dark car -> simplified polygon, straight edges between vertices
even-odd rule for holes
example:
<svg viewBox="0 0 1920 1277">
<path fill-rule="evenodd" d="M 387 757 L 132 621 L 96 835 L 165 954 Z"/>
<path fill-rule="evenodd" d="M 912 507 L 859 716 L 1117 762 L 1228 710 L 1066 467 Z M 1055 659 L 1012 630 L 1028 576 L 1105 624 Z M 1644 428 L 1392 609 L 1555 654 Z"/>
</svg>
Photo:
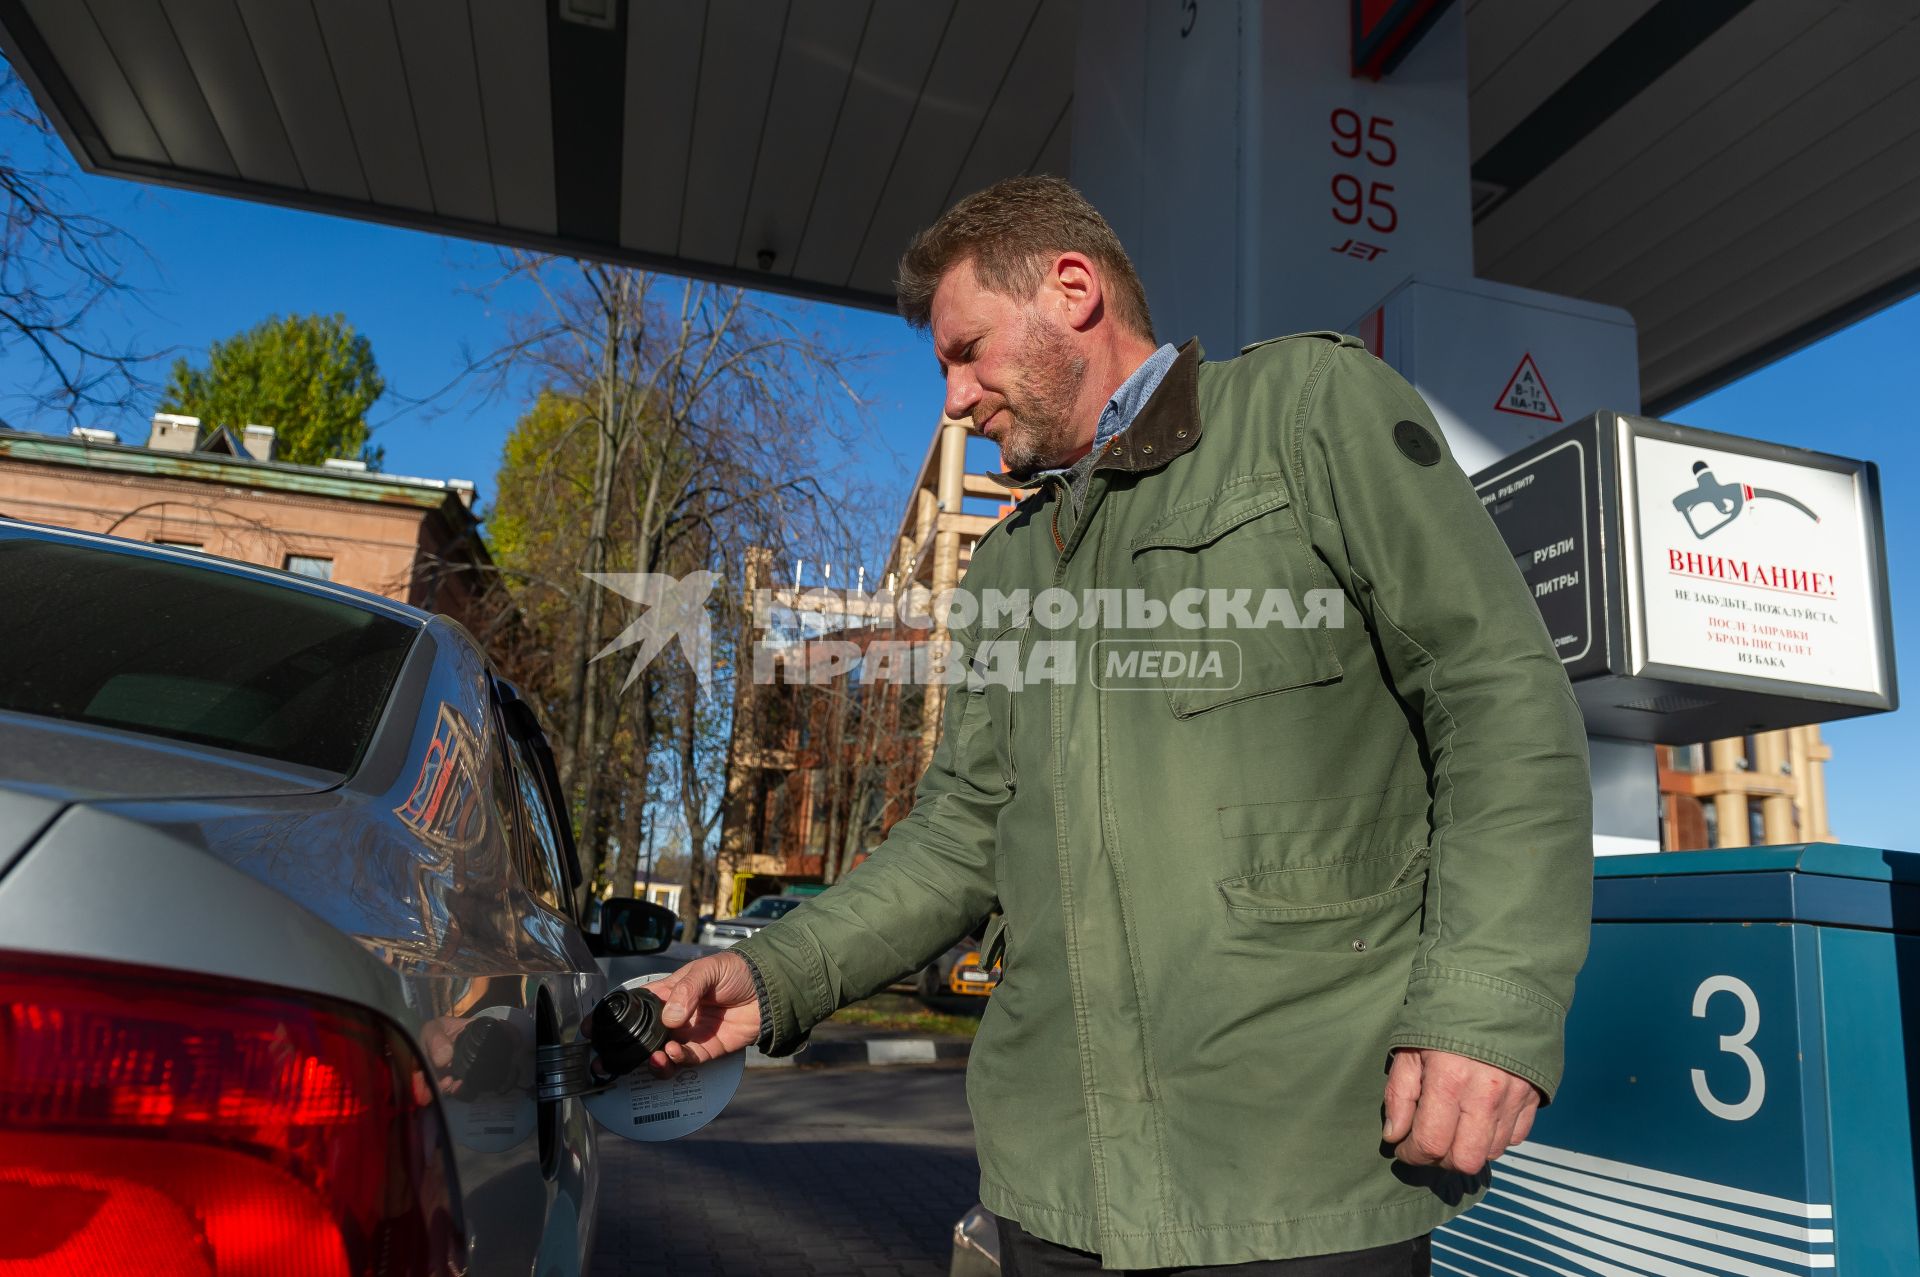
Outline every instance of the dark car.
<svg viewBox="0 0 1920 1277">
<path fill-rule="evenodd" d="M 602 944 L 581 929 L 582 877 L 550 753 L 535 716 L 456 622 L 327 583 L 180 550 L 0 521 L 0 1007 L 0 1173 L 9 1221 L 34 1221 L 26 1266 L 37 1271 L 249 1271 L 261 1255 L 297 1256 L 320 1272 L 583 1273 L 591 1253 L 600 1175 L 596 1127 L 577 1096 L 543 1097 L 535 1051 L 579 1044 L 581 1023 L 607 986 L 594 951 L 644 953 L 666 946 L 672 915 L 636 900 L 605 902 L 626 944 Z"/>
<path fill-rule="evenodd" d="M 701 944 L 724 948 L 730 947 L 804 903 L 811 897 L 796 895 L 769 895 L 753 900 L 739 915 L 710 922 L 703 926 L 699 938 Z"/>
</svg>

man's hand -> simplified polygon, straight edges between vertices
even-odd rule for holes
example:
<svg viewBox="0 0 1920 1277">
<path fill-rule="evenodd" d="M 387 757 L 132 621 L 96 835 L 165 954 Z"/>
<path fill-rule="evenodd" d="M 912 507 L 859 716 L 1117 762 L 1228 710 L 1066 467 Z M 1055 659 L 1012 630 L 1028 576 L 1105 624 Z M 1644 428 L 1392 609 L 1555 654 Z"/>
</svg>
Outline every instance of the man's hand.
<svg viewBox="0 0 1920 1277">
<path fill-rule="evenodd" d="M 1531 1082 L 1491 1065 L 1459 1055 L 1433 1049 L 1401 1048 L 1394 1054 L 1385 1089 L 1384 1142 L 1393 1145 L 1396 1158 L 1411 1165 L 1434 1165 L 1472 1175 L 1528 1136 L 1542 1096 Z"/>
<path fill-rule="evenodd" d="M 691 962 L 666 978 L 649 984 L 647 990 L 659 996 L 665 1005 L 663 1021 L 672 1034 L 662 1050 L 653 1053 L 648 1062 L 657 1074 L 665 1074 L 680 1066 L 707 1062 L 750 1046 L 760 1038 L 761 1020 L 753 979 L 746 959 L 738 954 L 723 951 Z"/>
</svg>

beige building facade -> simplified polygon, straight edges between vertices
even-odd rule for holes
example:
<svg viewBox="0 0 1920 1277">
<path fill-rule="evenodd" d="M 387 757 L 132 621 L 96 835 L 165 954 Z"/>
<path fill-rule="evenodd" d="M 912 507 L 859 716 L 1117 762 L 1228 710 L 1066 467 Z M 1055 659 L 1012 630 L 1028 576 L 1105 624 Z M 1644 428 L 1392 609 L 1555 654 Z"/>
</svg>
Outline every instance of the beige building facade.
<svg viewBox="0 0 1920 1277">
<path fill-rule="evenodd" d="M 1687 746 L 1656 746 L 1662 809 L 1662 850 L 1682 850 L 1795 844 L 1836 841 L 1828 823 L 1824 768 L 1833 757 L 1816 724 Z"/>
</svg>

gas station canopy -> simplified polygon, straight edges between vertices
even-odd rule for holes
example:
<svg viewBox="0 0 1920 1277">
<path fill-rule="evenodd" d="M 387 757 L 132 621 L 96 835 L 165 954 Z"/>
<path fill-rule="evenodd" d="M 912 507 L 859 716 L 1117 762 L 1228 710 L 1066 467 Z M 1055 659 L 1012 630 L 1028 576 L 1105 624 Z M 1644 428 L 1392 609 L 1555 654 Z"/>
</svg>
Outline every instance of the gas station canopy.
<svg viewBox="0 0 1920 1277">
<path fill-rule="evenodd" d="M 1141 21 L 1139 3 L 1085 10 L 1073 0 L 715 0 L 678 2 L 445 0 L 0 0 L 0 41 L 87 170 L 483 239 L 615 260 L 856 305 L 890 309 L 893 263 L 909 235 L 953 200 L 1006 175 L 1071 171 L 1075 69 L 1083 23 Z M 1638 322 L 1645 408 L 1657 414 L 1920 288 L 1920 132 L 1920 9 L 1908 0 L 1465 0 L 1475 267 L 1480 277 L 1624 307 Z M 1187 1 L 1190 21 L 1233 12 Z"/>
</svg>

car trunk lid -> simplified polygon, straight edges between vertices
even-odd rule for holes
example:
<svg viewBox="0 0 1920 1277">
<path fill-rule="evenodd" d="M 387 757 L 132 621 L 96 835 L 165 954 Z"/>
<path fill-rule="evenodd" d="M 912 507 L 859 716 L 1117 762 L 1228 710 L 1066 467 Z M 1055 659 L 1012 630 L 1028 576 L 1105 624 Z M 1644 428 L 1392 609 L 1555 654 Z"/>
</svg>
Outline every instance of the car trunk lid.
<svg viewBox="0 0 1920 1277">
<path fill-rule="evenodd" d="M 135 732 L 0 710 L 0 791 L 12 805 L 0 810 L 0 847 L 4 847 L 18 825 L 37 804 L 52 804 L 47 819 L 63 804 L 113 801 L 260 797 L 320 792 L 338 785 L 343 778 L 335 773 L 256 759 L 224 750 L 148 736 Z"/>
</svg>

